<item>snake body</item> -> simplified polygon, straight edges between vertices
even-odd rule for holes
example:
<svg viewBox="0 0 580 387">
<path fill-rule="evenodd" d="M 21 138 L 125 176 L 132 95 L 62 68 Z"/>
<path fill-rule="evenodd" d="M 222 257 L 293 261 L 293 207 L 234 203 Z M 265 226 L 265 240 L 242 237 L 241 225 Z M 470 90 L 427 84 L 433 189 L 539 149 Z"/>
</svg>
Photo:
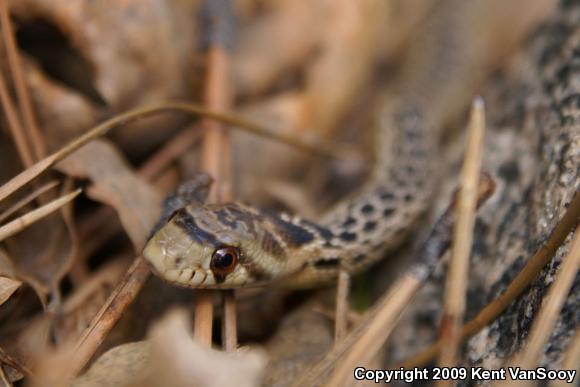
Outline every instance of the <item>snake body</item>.
<svg viewBox="0 0 580 387">
<path fill-rule="evenodd" d="M 446 106 L 463 78 L 456 70 L 462 54 L 453 43 L 453 34 L 445 33 L 451 29 L 448 25 L 439 28 L 436 39 L 445 38 L 445 44 L 428 40 L 420 53 L 427 58 L 418 78 L 402 87 L 403 92 L 393 102 L 383 104 L 378 116 L 375 164 L 369 179 L 356 195 L 344 200 L 332 209 L 317 223 L 300 217 L 266 211 L 242 203 L 216 204 L 204 204 L 196 200 L 181 207 L 154 233 L 142 254 L 157 274 L 167 281 L 181 286 L 197 288 L 233 288 L 245 286 L 272 285 L 308 287 L 332 281 L 340 269 L 353 273 L 363 270 L 402 242 L 431 201 L 435 185 L 434 167 L 437 159 L 435 149 L 438 129 L 443 123 Z"/>
</svg>

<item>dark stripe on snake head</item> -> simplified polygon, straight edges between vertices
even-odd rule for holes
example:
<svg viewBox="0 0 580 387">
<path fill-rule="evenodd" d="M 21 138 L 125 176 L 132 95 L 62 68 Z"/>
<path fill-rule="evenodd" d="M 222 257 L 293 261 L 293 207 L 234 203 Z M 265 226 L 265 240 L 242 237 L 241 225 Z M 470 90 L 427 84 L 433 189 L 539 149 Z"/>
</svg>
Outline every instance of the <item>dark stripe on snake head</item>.
<svg viewBox="0 0 580 387">
<path fill-rule="evenodd" d="M 268 214 L 268 218 L 272 221 L 279 232 L 280 237 L 286 242 L 288 246 L 293 247 L 298 247 L 308 243 L 314 240 L 314 235 L 310 232 L 304 228 L 291 223 L 282 219 L 276 214 Z"/>
<path fill-rule="evenodd" d="M 277 259 L 287 259 L 286 252 L 284 249 L 272 234 L 268 231 L 264 229 L 261 242 L 261 246 L 264 251 L 268 253 L 272 256 Z"/>
<path fill-rule="evenodd" d="M 193 240 L 200 244 L 208 244 L 216 248 L 223 244 L 218 240 L 210 233 L 199 227 L 189 212 L 185 209 L 180 209 L 173 218 L 173 222 L 179 227 L 186 232 L 187 235 Z"/>
</svg>

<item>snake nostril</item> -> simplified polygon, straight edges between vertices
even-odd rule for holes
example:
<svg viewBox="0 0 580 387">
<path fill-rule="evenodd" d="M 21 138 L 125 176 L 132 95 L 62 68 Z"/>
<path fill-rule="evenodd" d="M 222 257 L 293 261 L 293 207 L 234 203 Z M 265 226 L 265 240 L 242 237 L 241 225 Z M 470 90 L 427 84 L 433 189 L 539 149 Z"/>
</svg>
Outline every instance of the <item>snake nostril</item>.
<svg viewBox="0 0 580 387">
<path fill-rule="evenodd" d="M 183 258 L 181 257 L 176 257 L 175 260 L 175 265 L 177 266 L 181 265 L 182 262 L 183 264 Z"/>
</svg>

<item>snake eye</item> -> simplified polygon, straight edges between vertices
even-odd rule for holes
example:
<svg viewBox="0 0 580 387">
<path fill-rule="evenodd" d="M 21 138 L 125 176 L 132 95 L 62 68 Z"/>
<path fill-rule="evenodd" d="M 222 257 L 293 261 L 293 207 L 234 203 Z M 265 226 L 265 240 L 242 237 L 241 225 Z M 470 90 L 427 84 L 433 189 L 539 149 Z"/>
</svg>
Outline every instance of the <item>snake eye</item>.
<svg viewBox="0 0 580 387">
<path fill-rule="evenodd" d="M 239 249 L 235 247 L 225 247 L 217 249 L 213 254 L 210 265 L 211 270 L 216 274 L 223 276 L 227 275 L 233 271 L 237 263 L 239 256 Z"/>
</svg>

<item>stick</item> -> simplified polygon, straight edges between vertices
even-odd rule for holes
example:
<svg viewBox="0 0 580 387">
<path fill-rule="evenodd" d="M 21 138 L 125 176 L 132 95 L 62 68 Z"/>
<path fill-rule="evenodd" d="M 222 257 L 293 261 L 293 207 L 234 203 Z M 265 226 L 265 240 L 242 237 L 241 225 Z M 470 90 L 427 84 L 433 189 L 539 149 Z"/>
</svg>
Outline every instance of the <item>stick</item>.
<svg viewBox="0 0 580 387">
<path fill-rule="evenodd" d="M 209 109 L 222 110 L 227 110 L 231 108 L 230 73 L 230 57 L 224 39 L 231 38 L 229 28 L 233 22 L 233 12 L 229 1 L 208 0 L 204 3 L 202 14 L 207 22 L 203 24 L 205 30 L 202 35 L 208 38 L 207 49 L 207 74 L 204 95 L 205 102 Z M 231 151 L 229 133 L 223 125 L 213 120 L 205 119 L 203 123 L 204 131 L 202 150 L 201 169 L 213 176 L 215 181 L 208 196 L 208 202 L 221 203 L 233 200 L 232 194 Z M 212 337 L 213 305 L 212 300 L 214 292 L 210 290 L 197 290 L 194 334 L 196 339 L 211 347 Z M 234 291 L 220 292 L 224 307 L 222 330 L 224 339 L 224 346 L 226 350 L 234 350 L 237 346 L 236 319 L 236 311 Z"/>
<path fill-rule="evenodd" d="M 465 297 L 467 289 L 469 261 L 473 236 L 473 229 L 477 204 L 477 190 L 483 143 L 483 138 L 485 127 L 484 107 L 483 102 L 480 98 L 476 98 L 472 105 L 467 144 L 465 151 L 461 187 L 458 192 L 457 207 L 457 221 L 454 227 L 453 243 L 444 304 L 444 310 L 440 330 L 440 338 L 443 344 L 443 349 L 440 354 L 438 363 L 439 367 L 453 367 L 456 363 L 461 337 L 465 305 Z M 452 386 L 452 380 L 440 380 L 436 384 L 440 386 Z"/>
<path fill-rule="evenodd" d="M 556 275 L 555 281 L 551 286 L 530 331 L 527 343 L 522 351 L 509 362 L 509 367 L 519 367 L 523 369 L 531 369 L 536 367 L 541 355 L 557 321 L 560 316 L 560 312 L 572 287 L 580 266 L 580 232 L 576 231 L 568 254 L 564 257 Z M 511 382 L 506 380 L 497 385 L 506 385 Z M 526 381 L 523 385 L 530 385 L 532 381 Z"/>
<path fill-rule="evenodd" d="M 0 228 L 0 242 L 21 231 L 32 224 L 38 221 L 64 206 L 71 201 L 83 191 L 80 188 L 70 193 L 52 201 L 8 223 Z"/>
<path fill-rule="evenodd" d="M 545 265 L 550 261 L 557 248 L 562 245 L 567 236 L 577 224 L 580 217 L 580 192 L 576 192 L 566 212 L 554 229 L 545 244 L 530 258 L 525 266 L 508 286 L 504 293 L 484 307 L 475 317 L 465 324 L 462 333 L 462 342 L 474 335 L 497 318 L 529 285 L 537 276 Z M 402 367 L 407 368 L 420 367 L 425 365 L 435 357 L 441 348 L 441 342 L 439 340 L 425 350 L 394 367 Z"/>
<path fill-rule="evenodd" d="M 300 139 L 287 134 L 273 132 L 262 126 L 251 122 L 232 114 L 212 111 L 196 104 L 177 102 L 173 102 L 146 107 L 134 109 L 118 115 L 94 127 L 84 134 L 64 146 L 58 151 L 34 164 L 0 187 L 0 202 L 6 198 L 61 160 L 87 143 L 105 134 L 112 129 L 156 114 L 173 111 L 206 117 L 240 128 L 252 133 L 284 143 L 305 151 L 335 157 L 340 157 L 345 149 L 338 149 L 315 139 L 309 138 Z"/>
</svg>

